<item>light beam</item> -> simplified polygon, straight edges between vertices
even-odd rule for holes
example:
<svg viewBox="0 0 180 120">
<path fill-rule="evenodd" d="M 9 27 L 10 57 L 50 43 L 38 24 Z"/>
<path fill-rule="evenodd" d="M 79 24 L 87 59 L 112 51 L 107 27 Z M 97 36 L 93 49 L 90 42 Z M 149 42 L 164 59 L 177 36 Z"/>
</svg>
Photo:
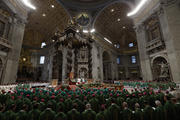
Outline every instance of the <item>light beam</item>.
<svg viewBox="0 0 180 120">
<path fill-rule="evenodd" d="M 36 10 L 36 7 L 34 5 L 33 6 L 29 0 L 21 0 L 24 4 L 25 5 L 30 8 L 34 10 Z"/>
<path fill-rule="evenodd" d="M 93 29 L 89 32 L 94 33 L 95 31 L 95 29 Z"/>
<path fill-rule="evenodd" d="M 83 33 L 89 33 L 89 31 L 87 30 L 83 30 Z"/>
<path fill-rule="evenodd" d="M 127 16 L 132 16 L 138 13 L 139 11 L 148 0 L 141 0 L 140 2 L 134 10 L 127 14 Z"/>
<path fill-rule="evenodd" d="M 105 38 L 103 39 L 105 40 L 109 43 L 112 44 L 112 43 L 109 39 Z"/>
</svg>

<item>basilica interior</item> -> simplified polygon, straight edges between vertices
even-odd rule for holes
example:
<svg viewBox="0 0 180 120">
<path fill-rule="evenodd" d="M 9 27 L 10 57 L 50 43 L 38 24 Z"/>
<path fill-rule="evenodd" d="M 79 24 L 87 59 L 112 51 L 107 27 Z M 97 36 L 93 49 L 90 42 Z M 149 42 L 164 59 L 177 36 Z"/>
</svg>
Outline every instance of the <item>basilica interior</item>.
<svg viewBox="0 0 180 120">
<path fill-rule="evenodd" d="M 176 93 L 175 97 L 180 96 L 179 86 L 180 84 L 180 33 L 180 0 L 1 0 L 0 3 L 0 90 L 7 89 L 15 89 L 20 85 L 29 85 L 38 88 L 45 85 L 48 88 L 61 89 L 64 87 L 72 87 L 81 88 L 87 85 L 97 88 L 97 86 L 102 88 L 121 89 L 125 88 L 134 90 L 135 88 L 140 90 L 139 86 L 142 85 L 141 88 L 152 87 L 155 91 L 167 86 L 164 92 L 169 90 L 169 92 L 173 89 Z M 112 120 L 116 120 L 114 117 Z M 173 120 L 179 120 L 178 118 Z"/>
<path fill-rule="evenodd" d="M 29 6 L 20 0 L 16 0 L 13 2 L 1 1 L 1 22 L 1 35 L 0 74 L 0 84 L 9 84 L 19 82 L 51 82 L 54 80 L 59 84 L 68 82 L 70 75 L 74 79 L 80 79 L 89 80 L 92 82 L 99 82 L 112 83 L 118 80 L 134 80 L 157 81 L 171 81 L 179 83 L 180 71 L 178 64 L 179 59 L 178 50 L 179 40 L 178 33 L 178 15 L 175 19 L 172 15 L 179 12 L 179 3 L 175 4 L 177 0 L 170 2 L 166 0 L 154 0 L 150 2 L 146 2 L 135 15 L 133 11 L 139 4 L 138 0 L 112 0 L 111 2 L 104 0 L 95 1 L 95 0 L 82 1 L 78 0 L 74 1 L 66 0 L 29 1 L 34 5 Z M 133 14 L 128 16 L 129 13 Z"/>
</svg>

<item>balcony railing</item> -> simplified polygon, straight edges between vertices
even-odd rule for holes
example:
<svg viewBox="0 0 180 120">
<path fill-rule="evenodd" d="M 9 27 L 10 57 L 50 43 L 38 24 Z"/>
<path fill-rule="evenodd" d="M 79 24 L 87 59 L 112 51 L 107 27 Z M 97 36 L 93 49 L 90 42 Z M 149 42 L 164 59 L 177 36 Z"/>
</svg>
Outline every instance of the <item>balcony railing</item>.
<svg viewBox="0 0 180 120">
<path fill-rule="evenodd" d="M 157 38 L 151 41 L 147 42 L 146 46 L 146 50 L 149 51 L 150 51 L 156 48 L 164 45 L 163 40 L 162 42 L 161 38 Z"/>
<path fill-rule="evenodd" d="M 8 48 L 12 48 L 12 45 L 8 40 L 1 37 L 0 38 L 0 45 Z"/>
</svg>

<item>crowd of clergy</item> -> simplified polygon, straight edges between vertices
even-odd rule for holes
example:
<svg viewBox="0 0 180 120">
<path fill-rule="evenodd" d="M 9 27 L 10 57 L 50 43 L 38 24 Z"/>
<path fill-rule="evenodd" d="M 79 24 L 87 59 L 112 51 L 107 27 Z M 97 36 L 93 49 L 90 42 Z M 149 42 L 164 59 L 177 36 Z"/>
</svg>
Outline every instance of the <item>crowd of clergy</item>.
<svg viewBox="0 0 180 120">
<path fill-rule="evenodd" d="M 0 94 L 0 120 L 180 120 L 180 103 L 179 99 L 167 92 L 163 92 L 159 90 L 158 92 L 154 92 L 153 89 L 147 88 L 142 89 L 138 90 L 132 90 L 131 93 L 126 90 L 115 90 L 106 88 L 102 89 L 95 88 L 79 89 L 73 90 L 63 89 L 56 90 L 52 88 L 47 89 L 37 88 L 29 88 L 31 89 L 23 88 L 18 88 L 14 90 L 6 92 L 2 90 Z"/>
</svg>

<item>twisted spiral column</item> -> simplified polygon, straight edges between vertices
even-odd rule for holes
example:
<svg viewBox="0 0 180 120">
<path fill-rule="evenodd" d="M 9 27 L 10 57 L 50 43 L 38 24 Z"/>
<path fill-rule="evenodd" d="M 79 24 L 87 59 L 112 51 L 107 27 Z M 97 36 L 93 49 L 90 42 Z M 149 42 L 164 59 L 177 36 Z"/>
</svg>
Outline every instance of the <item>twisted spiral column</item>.
<svg viewBox="0 0 180 120">
<path fill-rule="evenodd" d="M 90 44 L 88 47 L 89 52 L 88 50 L 89 54 L 88 52 L 88 66 L 89 72 L 88 70 L 89 74 L 89 79 L 92 79 L 92 51 L 91 53 L 92 49 L 92 46 Z"/>
<path fill-rule="evenodd" d="M 72 41 L 69 41 L 67 47 L 67 78 L 71 77 L 69 76 L 71 71 L 72 71 Z"/>
<path fill-rule="evenodd" d="M 78 50 L 76 48 L 74 51 L 75 58 L 74 56 L 74 78 L 77 78 L 78 76 L 78 57 L 77 59 L 78 55 L 77 57 L 78 53 Z"/>
</svg>

